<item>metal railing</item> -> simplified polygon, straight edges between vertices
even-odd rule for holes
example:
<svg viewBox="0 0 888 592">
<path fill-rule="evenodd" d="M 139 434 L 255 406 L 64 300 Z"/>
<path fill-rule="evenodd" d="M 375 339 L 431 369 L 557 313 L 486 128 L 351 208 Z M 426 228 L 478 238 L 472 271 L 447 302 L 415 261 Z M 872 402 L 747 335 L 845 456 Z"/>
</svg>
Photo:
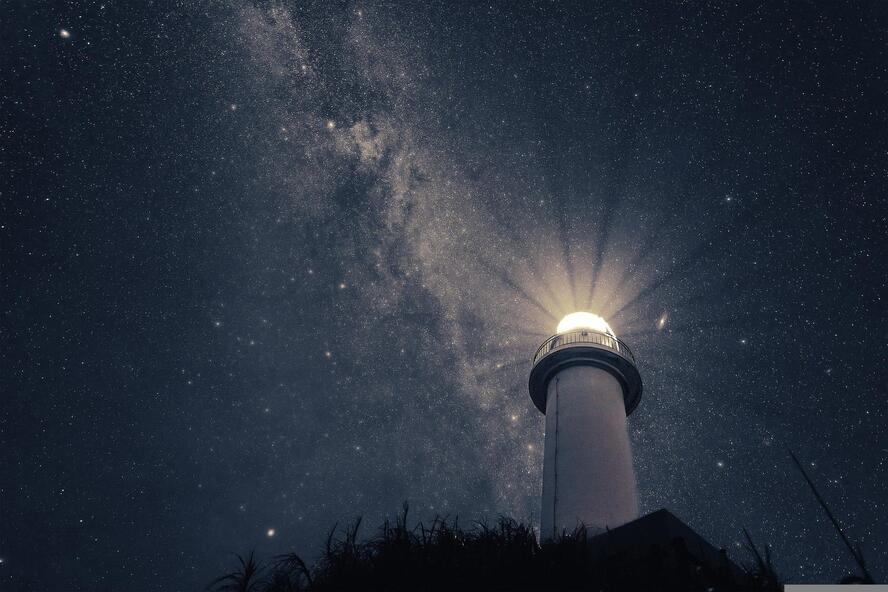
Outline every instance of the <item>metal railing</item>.
<svg viewBox="0 0 888 592">
<path fill-rule="evenodd" d="M 538 349 L 533 358 L 534 366 L 539 360 L 550 352 L 560 347 L 568 345 L 586 343 L 605 347 L 614 351 L 627 358 L 635 364 L 635 358 L 629 347 L 623 342 L 617 338 L 611 335 L 590 330 L 578 330 L 554 335 L 546 340 Z"/>
</svg>

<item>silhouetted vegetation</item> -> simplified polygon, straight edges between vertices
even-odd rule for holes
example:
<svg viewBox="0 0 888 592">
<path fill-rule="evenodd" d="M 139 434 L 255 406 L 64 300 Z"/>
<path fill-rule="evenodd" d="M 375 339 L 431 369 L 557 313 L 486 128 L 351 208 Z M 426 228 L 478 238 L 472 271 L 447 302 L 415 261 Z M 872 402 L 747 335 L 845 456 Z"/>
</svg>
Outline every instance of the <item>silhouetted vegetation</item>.
<svg viewBox="0 0 888 592">
<path fill-rule="evenodd" d="M 554 591 L 559 590 L 644 591 L 781 591 L 784 585 L 773 564 L 769 545 L 761 551 L 744 528 L 745 548 L 751 560 L 737 567 L 722 548 L 716 561 L 700 558 L 706 555 L 691 553 L 684 538 L 676 537 L 667 545 L 652 544 L 639 555 L 609 548 L 607 543 L 595 545 L 584 527 L 564 534 L 553 542 L 540 545 L 531 526 L 502 516 L 493 526 L 482 520 L 467 530 L 460 527 L 457 519 L 436 517 L 429 526 L 421 522 L 409 528 L 407 503 L 393 522 L 386 519 L 377 536 L 359 543 L 360 518 L 337 534 L 337 526 L 329 532 L 320 560 L 311 568 L 296 554 L 281 555 L 268 565 L 258 562 L 252 553 L 245 558 L 238 556 L 239 568 L 208 585 L 213 592 L 308 592 L 338 590 L 415 590 L 419 591 L 462 590 Z M 800 462 L 790 450 L 791 457 L 861 572 L 843 577 L 841 584 L 874 584 L 859 545 L 853 544 Z"/>
<path fill-rule="evenodd" d="M 407 504 L 393 522 L 387 520 L 375 537 L 359 543 L 360 520 L 336 533 L 335 527 L 329 534 L 320 559 L 312 569 L 296 554 L 283 555 L 266 566 L 259 565 L 252 556 L 240 560 L 240 569 L 215 581 L 209 588 L 221 592 L 282 592 L 336 590 L 454 590 L 477 589 L 504 590 L 780 590 L 781 586 L 766 547 L 764 559 L 747 535 L 749 545 L 756 563 L 742 570 L 732 569 L 725 553 L 718 565 L 702 561 L 689 552 L 683 539 L 676 539 L 665 547 L 651 545 L 641 559 L 624 554 L 594 551 L 584 529 L 579 529 L 550 544 L 539 546 L 532 527 L 508 518 L 500 518 L 495 524 L 477 523 L 470 529 L 462 529 L 456 519 L 436 518 L 429 526 L 421 522 L 409 528 Z"/>
</svg>

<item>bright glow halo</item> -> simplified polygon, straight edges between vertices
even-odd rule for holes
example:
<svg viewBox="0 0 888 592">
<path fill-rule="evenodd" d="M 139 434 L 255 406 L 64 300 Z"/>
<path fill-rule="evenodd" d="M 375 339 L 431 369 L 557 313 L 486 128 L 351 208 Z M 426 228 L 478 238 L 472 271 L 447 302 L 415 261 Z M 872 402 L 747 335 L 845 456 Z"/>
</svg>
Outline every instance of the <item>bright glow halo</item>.
<svg viewBox="0 0 888 592">
<path fill-rule="evenodd" d="M 559 323 L 556 330 L 558 334 L 583 329 L 588 329 L 616 337 L 613 331 L 607 322 L 601 316 L 588 312 L 574 312 L 564 317 Z"/>
</svg>

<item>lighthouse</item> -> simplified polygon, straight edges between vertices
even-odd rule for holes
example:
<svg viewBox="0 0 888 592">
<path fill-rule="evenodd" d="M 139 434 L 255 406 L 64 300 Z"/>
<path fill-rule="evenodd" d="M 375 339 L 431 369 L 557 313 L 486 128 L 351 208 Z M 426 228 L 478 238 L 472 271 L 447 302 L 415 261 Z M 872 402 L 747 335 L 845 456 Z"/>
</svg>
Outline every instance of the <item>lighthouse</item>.
<svg viewBox="0 0 888 592">
<path fill-rule="evenodd" d="M 541 345 L 534 356 L 529 382 L 530 396 L 535 405 L 546 417 L 543 484 L 540 532 L 541 541 L 552 540 L 582 525 L 592 534 L 622 525 L 638 518 L 637 490 L 626 420 L 639 403 L 642 392 L 642 382 L 632 352 L 614 333 L 606 321 L 597 315 L 585 311 L 567 315 L 559 324 L 555 334 Z"/>
</svg>

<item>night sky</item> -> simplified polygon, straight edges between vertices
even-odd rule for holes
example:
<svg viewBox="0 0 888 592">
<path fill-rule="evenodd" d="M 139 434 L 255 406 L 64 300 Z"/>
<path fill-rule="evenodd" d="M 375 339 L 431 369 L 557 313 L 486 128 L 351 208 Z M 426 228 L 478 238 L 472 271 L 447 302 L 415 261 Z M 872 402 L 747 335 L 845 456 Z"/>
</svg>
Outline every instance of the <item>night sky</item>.
<svg viewBox="0 0 888 592">
<path fill-rule="evenodd" d="M 539 517 L 544 419 L 526 393 L 531 356 L 564 314 L 583 309 L 602 315 L 637 355 L 646 393 L 628 422 L 643 514 L 665 506 L 712 542 L 738 555 L 744 526 L 759 544 L 770 543 L 780 572 L 793 581 L 838 581 L 854 564 L 788 456 L 796 452 L 880 578 L 888 578 L 888 490 L 886 264 L 888 151 L 888 3 L 607 4 L 497 3 L 117 3 L 3 2 L 0 62 L 0 235 L 2 239 L 2 368 L 0 372 L 0 587 L 4 590 L 198 590 L 254 548 L 265 557 L 293 550 L 314 558 L 330 528 L 363 514 L 367 537 L 407 499 L 414 519 L 459 515 L 462 522 L 505 514 L 535 521 Z"/>
</svg>

